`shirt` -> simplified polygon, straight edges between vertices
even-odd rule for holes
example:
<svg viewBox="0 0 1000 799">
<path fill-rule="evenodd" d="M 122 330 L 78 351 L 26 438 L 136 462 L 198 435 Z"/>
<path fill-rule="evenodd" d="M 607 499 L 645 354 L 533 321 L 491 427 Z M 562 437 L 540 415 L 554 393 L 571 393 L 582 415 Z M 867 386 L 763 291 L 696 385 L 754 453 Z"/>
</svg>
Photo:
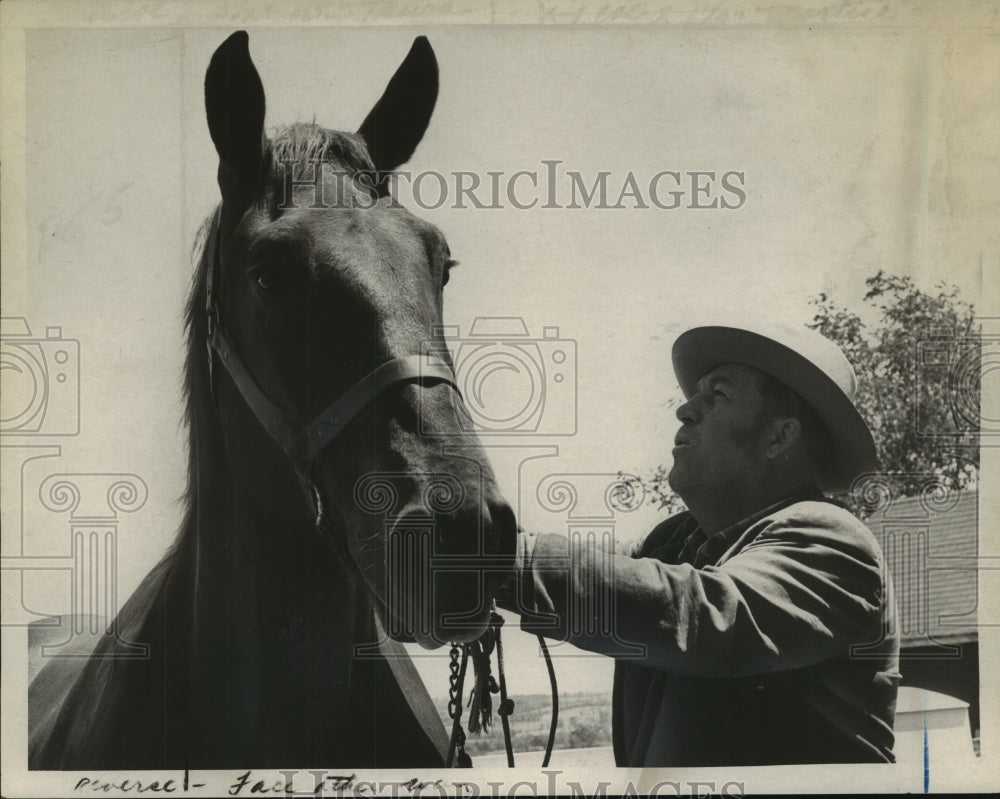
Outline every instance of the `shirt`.
<svg viewBox="0 0 1000 799">
<path fill-rule="evenodd" d="M 616 658 L 612 724 L 616 763 L 620 766 L 686 766 L 853 762 L 891 762 L 899 648 L 894 602 L 878 544 L 868 529 L 844 508 L 819 498 L 791 497 L 709 537 L 687 511 L 658 524 L 633 555 L 556 535 L 524 534 L 519 544 L 517 599 L 509 608 L 522 614 L 521 628 Z"/>
</svg>

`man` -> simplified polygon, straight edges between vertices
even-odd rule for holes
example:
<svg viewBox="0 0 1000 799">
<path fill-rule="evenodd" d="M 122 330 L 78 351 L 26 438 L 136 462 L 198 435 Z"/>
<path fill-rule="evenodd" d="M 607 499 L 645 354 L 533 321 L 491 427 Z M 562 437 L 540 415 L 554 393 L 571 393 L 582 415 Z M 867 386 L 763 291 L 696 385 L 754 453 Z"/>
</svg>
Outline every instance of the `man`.
<svg viewBox="0 0 1000 799">
<path fill-rule="evenodd" d="M 520 535 L 516 607 L 523 629 L 616 657 L 612 730 L 618 766 L 689 766 L 892 761 L 894 708 L 899 677 L 894 603 L 877 541 L 858 519 L 822 495 L 847 490 L 856 477 L 874 468 L 875 450 L 871 433 L 852 402 L 855 386 L 854 370 L 836 345 L 812 331 L 772 325 L 766 328 L 698 327 L 681 334 L 673 348 L 673 368 L 687 400 L 676 412 L 680 422 L 668 481 L 690 509 L 659 524 L 633 554 L 597 552 L 558 535 Z"/>
</svg>

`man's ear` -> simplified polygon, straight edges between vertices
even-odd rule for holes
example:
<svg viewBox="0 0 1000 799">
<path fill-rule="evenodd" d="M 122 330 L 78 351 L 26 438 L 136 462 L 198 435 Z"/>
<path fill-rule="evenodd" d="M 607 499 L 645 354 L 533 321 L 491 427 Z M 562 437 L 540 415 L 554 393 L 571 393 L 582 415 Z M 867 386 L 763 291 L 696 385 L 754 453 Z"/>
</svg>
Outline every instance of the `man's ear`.
<svg viewBox="0 0 1000 799">
<path fill-rule="evenodd" d="M 802 438 L 802 426 L 800 420 L 794 417 L 786 417 L 773 420 L 766 453 L 767 457 L 773 460 L 784 460 L 788 458 L 796 443 Z"/>
</svg>

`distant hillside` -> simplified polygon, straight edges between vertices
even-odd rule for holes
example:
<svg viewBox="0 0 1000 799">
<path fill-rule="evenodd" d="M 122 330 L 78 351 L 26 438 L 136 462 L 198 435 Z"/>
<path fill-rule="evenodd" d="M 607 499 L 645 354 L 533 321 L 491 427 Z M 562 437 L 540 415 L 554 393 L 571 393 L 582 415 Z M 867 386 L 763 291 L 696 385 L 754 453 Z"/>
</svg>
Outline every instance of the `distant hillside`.
<svg viewBox="0 0 1000 799">
<path fill-rule="evenodd" d="M 611 693 L 578 692 L 574 693 L 560 693 L 558 724 L 554 749 L 572 749 L 611 745 Z M 544 750 L 548 737 L 551 715 L 551 697 L 547 694 L 511 696 L 516 705 L 510 719 L 514 752 Z M 468 691 L 461 721 L 467 733 L 466 750 L 470 755 L 504 752 L 503 730 L 497 712 L 498 696 L 493 694 L 493 727 L 490 734 L 472 735 L 468 733 Z M 450 736 L 453 721 L 447 715 L 447 698 L 437 697 L 434 702 Z"/>
</svg>

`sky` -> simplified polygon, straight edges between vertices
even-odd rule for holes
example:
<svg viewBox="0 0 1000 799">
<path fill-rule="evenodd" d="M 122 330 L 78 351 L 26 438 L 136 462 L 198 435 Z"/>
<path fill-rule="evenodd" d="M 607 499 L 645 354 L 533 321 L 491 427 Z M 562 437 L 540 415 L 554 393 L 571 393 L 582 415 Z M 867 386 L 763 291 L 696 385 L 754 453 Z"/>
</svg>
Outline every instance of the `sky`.
<svg viewBox="0 0 1000 799">
<path fill-rule="evenodd" d="M 821 291 L 856 309 L 864 292 L 864 280 L 879 270 L 908 275 L 928 289 L 945 279 L 987 313 L 997 270 L 997 47 L 988 48 L 975 30 L 928 31 L 906 26 L 550 28 L 510 27 L 252 28 L 249 47 L 267 92 L 267 127 L 313 119 L 332 128 L 356 130 L 417 34 L 428 35 L 439 61 L 440 93 L 432 122 L 408 169 L 413 175 L 435 172 L 451 187 L 440 208 L 408 206 L 445 233 L 460 263 L 447 289 L 445 319 L 466 340 L 477 317 L 522 320 L 531 344 L 522 351 L 544 359 L 557 350 L 567 354 L 566 371 L 559 383 L 545 373 L 538 423 L 528 431 L 484 438 L 505 494 L 515 507 L 522 526 L 564 534 L 576 522 L 566 512 L 546 508 L 539 486 L 568 474 L 580 489 L 582 515 L 619 471 L 643 474 L 668 461 L 676 424 L 670 404 L 679 394 L 670 366 L 670 345 L 690 325 L 755 317 L 805 324 Z M 25 318 L 39 340 L 48 326 L 79 342 L 79 433 L 5 440 L 5 554 L 45 552 L 65 534 L 67 519 L 43 508 L 29 489 L 50 473 L 131 473 L 140 477 L 149 497 L 139 510 L 119 515 L 117 602 L 122 602 L 156 561 L 178 530 L 185 470 L 185 432 L 180 421 L 181 314 L 193 266 L 189 256 L 196 229 L 217 200 L 215 156 L 204 120 L 203 72 L 213 51 L 232 28 L 32 29 L 25 37 L 23 251 L 4 251 L 3 316 Z M 504 190 L 515 172 L 536 174 L 542 185 L 557 161 L 558 204 L 569 205 L 570 172 L 590 186 L 604 172 L 612 206 L 631 175 L 648 208 L 454 208 L 454 174 L 499 172 Z M 510 692 L 545 691 L 544 669 L 533 640 L 507 625 Z M 556 648 L 562 690 L 610 690 L 611 662 Z M 663 517 L 650 505 L 624 514 L 597 503 L 591 516 L 623 538 L 638 538 Z M 66 612 L 69 600 L 61 583 L 40 580 L 24 587 L 37 612 Z M 649 198 L 654 175 L 674 171 L 684 191 L 678 208 L 659 208 Z M 504 372 L 485 388 L 488 403 L 511 403 L 524 383 Z M 443 695 L 448 674 L 443 659 L 417 658 L 432 695 Z M 10 444 L 61 446 L 50 460 L 24 462 Z M 72 394 L 54 392 L 53 406 L 72 417 Z"/>
</svg>

